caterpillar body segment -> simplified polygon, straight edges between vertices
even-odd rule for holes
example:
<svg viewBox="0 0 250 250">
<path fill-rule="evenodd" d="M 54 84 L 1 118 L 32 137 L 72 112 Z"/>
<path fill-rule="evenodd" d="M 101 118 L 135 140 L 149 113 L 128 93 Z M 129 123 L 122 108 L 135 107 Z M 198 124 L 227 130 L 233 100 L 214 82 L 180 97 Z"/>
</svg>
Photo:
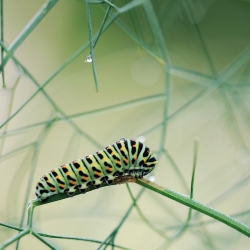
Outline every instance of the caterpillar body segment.
<svg viewBox="0 0 250 250">
<path fill-rule="evenodd" d="M 88 155 L 90 156 L 87 156 L 82 159 L 84 164 L 88 170 L 90 174 L 92 180 L 92 184 L 97 188 L 102 184 L 105 179 L 105 176 L 102 168 L 100 164 L 93 155 Z"/>
<path fill-rule="evenodd" d="M 69 196 L 73 196 L 78 188 L 80 192 L 85 193 L 89 185 L 94 185 L 97 189 L 104 182 L 111 185 L 117 176 L 129 175 L 137 178 L 141 178 L 151 172 L 157 163 L 156 159 L 150 151 L 150 149 L 142 143 L 136 140 L 128 140 L 121 138 L 120 140 L 91 155 L 86 156 L 81 159 L 75 160 L 68 164 L 64 165 L 49 172 L 40 178 L 36 186 L 35 194 L 38 199 L 44 200 L 53 195 L 66 192 Z"/>
<path fill-rule="evenodd" d="M 82 159 L 77 159 L 79 160 L 74 160 L 71 164 L 73 171 L 74 171 L 78 181 L 79 185 L 78 187 L 81 192 L 81 193 L 85 193 L 88 187 L 92 182 L 92 179 L 89 172 Z"/>
</svg>

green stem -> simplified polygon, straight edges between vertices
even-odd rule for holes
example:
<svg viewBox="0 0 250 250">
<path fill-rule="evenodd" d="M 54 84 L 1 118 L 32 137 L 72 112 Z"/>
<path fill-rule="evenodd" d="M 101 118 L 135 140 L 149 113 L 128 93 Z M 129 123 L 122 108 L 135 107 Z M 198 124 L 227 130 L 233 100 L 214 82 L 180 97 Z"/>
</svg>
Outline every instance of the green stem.
<svg viewBox="0 0 250 250">
<path fill-rule="evenodd" d="M 44 239 L 37 233 L 33 231 L 30 233 L 46 245 L 51 249 L 56 250 L 58 249 L 56 248 L 47 241 Z"/>
<path fill-rule="evenodd" d="M 109 16 L 110 10 L 111 10 L 111 6 L 109 6 L 106 12 L 100 28 L 98 32 L 97 36 L 93 44 L 93 49 L 94 49 L 100 37 L 104 30 L 105 24 L 106 23 Z M 88 60 L 88 59 L 92 58 L 91 53 L 90 51 L 85 61 L 86 63 Z M 113 19 L 112 17 L 112 22 L 109 22 L 110 25 L 114 20 L 115 22 L 116 17 L 119 15 L 117 13 L 117 16 L 116 15 Z"/>
<path fill-rule="evenodd" d="M 147 218 L 142 212 L 139 206 L 138 206 L 136 201 L 128 184 L 126 184 L 127 186 L 128 191 L 131 198 L 137 211 L 137 212 L 143 221 L 154 231 L 159 235 L 163 237 L 164 238 L 166 239 L 164 240 L 168 240 L 170 239 L 161 232 L 161 231 L 154 227 L 154 226 Z"/>
<path fill-rule="evenodd" d="M 100 245 L 97 250 L 100 250 L 102 246 L 106 244 L 108 242 L 113 241 L 116 236 L 116 235 L 123 224 L 127 218 L 130 214 L 136 203 L 135 203 L 140 197 L 144 191 L 144 189 L 141 189 L 135 199 L 133 203 L 129 208 L 118 225 L 117 226 L 109 235 Z M 135 179 L 133 178 L 129 178 L 124 181 L 126 182 L 134 182 Z M 117 179 L 123 180 L 123 178 L 121 176 L 120 178 L 118 177 Z"/>
<path fill-rule="evenodd" d="M 89 56 L 90 54 L 89 60 L 90 60 L 92 64 L 92 68 L 95 84 L 96 90 L 98 94 L 99 91 L 98 82 L 97 77 L 95 61 L 94 54 L 94 49 L 92 33 L 92 27 L 91 14 L 89 0 L 88 0 L 86 4 L 87 13 L 88 27 L 89 36 L 90 52 Z"/>
<path fill-rule="evenodd" d="M 138 184 L 155 192 L 167 197 L 195 210 L 207 215 L 231 227 L 245 235 L 250 237 L 250 227 L 238 221 L 233 218 L 218 211 L 210 207 L 196 201 L 183 194 L 180 194 L 171 190 L 149 181 L 145 179 L 136 179 L 132 177 L 128 176 L 122 177 L 116 177 L 114 185 L 118 184 L 122 184 L 130 182 Z M 50 197 L 45 201 L 33 200 L 30 202 L 30 206 L 37 206 L 42 205 L 59 200 L 63 199 L 68 198 L 67 194 L 57 194 L 59 195 L 54 195 Z M 132 205 L 122 220 L 113 232 L 113 233 L 118 230 L 136 203 L 134 201 Z M 135 201 L 138 199 L 141 193 L 136 197 Z M 90 191 L 96 188 L 90 188 L 89 192 Z M 104 183 L 103 187 L 107 185 Z M 107 238 L 103 243 L 107 241 Z M 75 194 L 78 195 L 79 193 Z"/>
<path fill-rule="evenodd" d="M 24 230 L 18 234 L 9 239 L 1 245 L 0 246 L 0 250 L 2 250 L 14 242 L 26 235 L 30 233 L 30 229 L 28 228 Z"/>
<path fill-rule="evenodd" d="M 30 228 L 32 228 L 32 224 L 33 218 L 34 207 L 35 207 L 31 201 L 28 206 L 28 217 L 27 226 Z"/>
<path fill-rule="evenodd" d="M 193 168 L 192 175 L 191 184 L 190 195 L 190 199 L 193 199 L 194 187 L 194 183 L 196 167 L 198 152 L 199 141 L 197 140 L 195 140 L 194 143 L 194 157 Z"/>
<path fill-rule="evenodd" d="M 136 183 L 151 190 L 169 198 L 178 202 L 193 209 L 209 216 L 231 227 L 240 232 L 248 237 L 250 237 L 250 227 L 238 221 L 233 218 L 205 205 L 194 200 L 189 198 L 188 196 L 180 194 L 171 190 L 158 185 L 149 181 L 145 179 L 138 179 L 137 178 Z"/>
<path fill-rule="evenodd" d="M 3 10 L 3 0 L 0 0 L 0 19 L 1 25 L 0 23 L 1 35 L 1 40 L 4 44 L 4 25 Z M 2 88 L 4 88 L 5 90 L 6 86 L 5 81 L 4 70 L 2 72 Z M 3 61 L 4 53 L 4 49 L 1 45 L 1 64 Z"/>
<path fill-rule="evenodd" d="M 193 168 L 191 182 L 190 195 L 190 199 L 193 199 L 194 193 L 194 183 L 196 167 L 198 152 L 198 147 L 199 143 L 198 140 L 195 140 L 194 143 L 194 153 Z M 192 210 L 193 209 L 189 208 L 188 215 L 186 220 L 182 227 L 172 238 L 172 240 L 174 240 L 181 236 L 186 230 L 189 226 L 189 223 L 191 219 L 192 215 Z"/>
<path fill-rule="evenodd" d="M 0 226 L 6 227 L 11 229 L 19 231 L 23 231 L 24 229 L 17 227 L 13 226 L 3 223 L 0 222 Z"/>
<path fill-rule="evenodd" d="M 165 99 L 165 95 L 163 94 L 156 94 L 158 95 L 154 95 L 136 99 L 126 102 L 121 103 L 114 105 L 98 109 L 90 111 L 73 114 L 74 115 L 56 117 L 46 121 L 33 124 L 16 129 L 12 130 L 8 130 L 8 134 L 6 134 L 6 136 L 10 136 L 18 134 L 22 132 L 31 130 L 35 128 L 36 127 L 45 126 L 49 123 L 59 122 L 64 121 L 68 119 L 73 119 L 77 118 L 88 117 L 100 114 L 104 114 L 110 112 L 122 110 L 135 107 L 136 106 L 147 104 L 152 102 L 156 102 L 161 101 Z M 0 138 L 4 137 L 4 133 L 0 133 Z"/>
<path fill-rule="evenodd" d="M 59 0 L 50 0 L 45 4 L 44 4 L 34 17 L 33 17 L 24 29 L 10 46 L 9 45 L 8 51 L 0 67 L 0 72 L 1 72 L 8 61 L 12 56 L 15 51 L 21 44 L 31 33 L 43 19 L 49 12 Z"/>
<path fill-rule="evenodd" d="M 59 239 L 75 240 L 89 242 L 93 243 L 97 243 L 99 244 L 103 242 L 98 240 L 93 239 L 77 237 L 66 236 L 54 235 L 42 233 L 38 232 L 37 234 L 43 237 L 45 237 Z M 117 245 L 114 246 L 118 249 L 128 250 L 130 249 Z M 108 246 L 111 245 L 110 243 L 106 243 L 104 244 Z"/>
</svg>

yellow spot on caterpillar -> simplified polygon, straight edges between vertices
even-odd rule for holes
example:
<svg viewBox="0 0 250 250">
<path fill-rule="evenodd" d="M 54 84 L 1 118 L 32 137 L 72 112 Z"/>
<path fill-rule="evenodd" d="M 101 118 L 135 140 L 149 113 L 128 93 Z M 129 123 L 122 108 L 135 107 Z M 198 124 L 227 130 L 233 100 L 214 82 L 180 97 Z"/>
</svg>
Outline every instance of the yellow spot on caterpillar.
<svg viewBox="0 0 250 250">
<path fill-rule="evenodd" d="M 51 187 L 51 191 L 55 191 L 56 189 L 57 188 Z"/>
<path fill-rule="evenodd" d="M 108 167 L 107 169 L 108 171 L 112 171 L 112 167 Z"/>
<path fill-rule="evenodd" d="M 126 158 L 122 159 L 124 160 L 124 162 L 128 163 L 128 159 Z"/>
<path fill-rule="evenodd" d="M 69 183 L 74 185 L 75 183 L 76 182 L 71 180 Z"/>
<path fill-rule="evenodd" d="M 59 184 L 60 187 L 64 188 L 66 186 L 63 184 Z"/>
<path fill-rule="evenodd" d="M 86 176 L 82 177 L 82 180 L 86 180 L 84 181 L 88 180 L 88 177 L 84 177 Z"/>
<path fill-rule="evenodd" d="M 95 175 L 100 176 L 101 176 L 101 173 L 97 172 L 95 172 Z"/>
<path fill-rule="evenodd" d="M 118 164 L 120 164 L 120 161 L 117 160 L 115 163 Z"/>
</svg>

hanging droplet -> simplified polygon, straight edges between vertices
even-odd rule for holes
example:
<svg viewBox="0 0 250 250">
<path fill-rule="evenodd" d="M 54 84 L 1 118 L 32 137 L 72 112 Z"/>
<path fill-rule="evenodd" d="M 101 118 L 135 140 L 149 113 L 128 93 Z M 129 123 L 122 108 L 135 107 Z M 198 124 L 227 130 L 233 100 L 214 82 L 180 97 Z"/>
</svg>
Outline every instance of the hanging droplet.
<svg viewBox="0 0 250 250">
<path fill-rule="evenodd" d="M 154 176 L 150 176 L 149 175 L 148 180 L 154 182 L 155 181 L 155 177 Z"/>
<path fill-rule="evenodd" d="M 92 62 L 92 56 L 93 55 L 89 54 L 86 59 L 85 62 L 89 62 L 87 63 Z"/>
</svg>

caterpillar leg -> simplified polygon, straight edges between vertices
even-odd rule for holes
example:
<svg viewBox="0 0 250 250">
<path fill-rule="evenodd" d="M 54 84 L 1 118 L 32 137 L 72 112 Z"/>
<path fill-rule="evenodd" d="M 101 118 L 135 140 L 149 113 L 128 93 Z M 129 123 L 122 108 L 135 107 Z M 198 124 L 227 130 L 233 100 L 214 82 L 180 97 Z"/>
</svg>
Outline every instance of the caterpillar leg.
<svg viewBox="0 0 250 250">
<path fill-rule="evenodd" d="M 106 180 L 106 184 L 109 185 L 113 184 L 114 182 L 114 180 Z"/>
<path fill-rule="evenodd" d="M 45 201 L 50 197 L 47 197 L 43 199 L 39 198 L 39 200 L 44 201 Z"/>
<path fill-rule="evenodd" d="M 114 176 L 118 177 L 119 176 L 123 176 L 125 172 L 116 171 L 114 175 Z"/>
<path fill-rule="evenodd" d="M 144 173 L 143 169 L 131 169 L 133 170 L 129 170 L 129 175 L 138 179 L 138 178 L 142 178 L 144 174 Z"/>
<path fill-rule="evenodd" d="M 75 193 L 76 192 L 69 191 L 69 189 L 67 189 L 65 190 L 67 194 L 69 197 L 73 197 Z"/>
<path fill-rule="evenodd" d="M 85 185 L 80 185 L 78 186 L 78 190 L 79 190 L 81 194 L 85 194 L 88 188 L 92 183 L 93 182 L 89 182 Z"/>
<path fill-rule="evenodd" d="M 144 172 L 144 170 L 143 169 L 139 169 L 138 171 L 138 175 L 137 173 L 138 177 L 136 178 L 143 178 Z"/>
<path fill-rule="evenodd" d="M 79 190 L 81 194 L 85 194 L 87 189 L 79 189 Z"/>
<path fill-rule="evenodd" d="M 82 188 L 82 185 L 78 185 L 78 189 L 81 194 L 85 194 L 87 189 L 88 188 Z"/>
</svg>

